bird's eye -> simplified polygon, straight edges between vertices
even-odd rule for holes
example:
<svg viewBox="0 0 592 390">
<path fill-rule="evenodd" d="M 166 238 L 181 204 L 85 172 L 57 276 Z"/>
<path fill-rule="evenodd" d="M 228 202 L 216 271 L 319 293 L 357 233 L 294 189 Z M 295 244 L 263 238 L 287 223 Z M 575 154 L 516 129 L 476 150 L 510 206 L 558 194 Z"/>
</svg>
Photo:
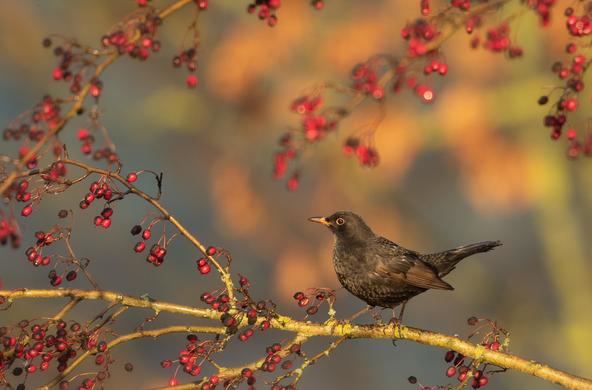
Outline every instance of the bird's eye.
<svg viewBox="0 0 592 390">
<path fill-rule="evenodd" d="M 344 219 L 340 217 L 341 218 L 337 218 L 336 220 L 336 224 L 340 226 L 344 224 L 345 222 L 345 220 Z"/>
</svg>

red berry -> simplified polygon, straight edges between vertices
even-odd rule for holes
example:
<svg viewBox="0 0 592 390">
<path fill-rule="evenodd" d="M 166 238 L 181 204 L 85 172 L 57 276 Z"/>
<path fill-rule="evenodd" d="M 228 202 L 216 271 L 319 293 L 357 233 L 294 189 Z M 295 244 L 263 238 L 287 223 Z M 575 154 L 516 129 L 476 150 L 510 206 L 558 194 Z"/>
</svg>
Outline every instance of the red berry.
<svg viewBox="0 0 592 390">
<path fill-rule="evenodd" d="M 211 246 L 207 248 L 206 252 L 209 256 L 213 256 L 214 255 L 218 252 L 216 247 Z"/>
<path fill-rule="evenodd" d="M 108 207 L 102 210 L 101 215 L 105 218 L 110 218 L 113 214 L 113 210 L 110 208 Z"/>
<path fill-rule="evenodd" d="M 198 82 L 198 78 L 196 75 L 192 74 L 191 74 L 187 76 L 186 81 L 186 85 L 190 88 L 194 88 L 197 86 Z"/>
<path fill-rule="evenodd" d="M 22 209 L 21 214 L 23 217 L 27 217 L 32 213 L 33 209 L 32 205 L 30 204 L 28 204 Z"/>
<path fill-rule="evenodd" d="M 241 372 L 241 374 L 244 378 L 248 378 L 252 376 L 253 374 L 252 370 L 248 368 L 244 368 Z"/>
<path fill-rule="evenodd" d="M 134 246 L 134 250 L 136 253 L 140 253 L 144 251 L 146 247 L 146 244 L 142 241 L 139 242 L 135 244 L 137 245 Z"/>
<path fill-rule="evenodd" d="M 57 81 L 63 78 L 63 71 L 61 67 L 58 67 L 53 70 L 52 75 L 53 79 Z"/>
<path fill-rule="evenodd" d="M 128 183 L 132 183 L 136 181 L 138 177 L 137 174 L 138 173 L 132 172 L 127 175 L 126 180 Z"/>
<path fill-rule="evenodd" d="M 204 275 L 209 273 L 211 269 L 209 264 L 205 264 L 205 265 L 199 267 L 199 272 Z"/>
<path fill-rule="evenodd" d="M 142 236 L 143 240 L 149 240 L 151 237 L 151 230 L 149 229 L 147 229 L 143 231 Z"/>
<path fill-rule="evenodd" d="M 456 375 L 456 367 L 454 366 L 450 366 L 447 370 L 446 374 L 448 377 L 452 377 Z"/>
<path fill-rule="evenodd" d="M 574 98 L 570 98 L 572 99 L 567 99 L 565 102 L 565 108 L 569 111 L 575 111 L 577 108 L 578 103 L 576 99 Z"/>
</svg>

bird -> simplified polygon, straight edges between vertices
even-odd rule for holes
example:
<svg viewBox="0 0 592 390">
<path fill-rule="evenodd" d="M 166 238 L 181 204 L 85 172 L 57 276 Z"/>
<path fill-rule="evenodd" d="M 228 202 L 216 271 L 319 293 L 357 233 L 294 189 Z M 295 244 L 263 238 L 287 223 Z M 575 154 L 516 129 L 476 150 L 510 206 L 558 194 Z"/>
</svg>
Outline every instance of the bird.
<svg viewBox="0 0 592 390">
<path fill-rule="evenodd" d="M 451 272 L 462 259 L 475 254 L 489 251 L 503 244 L 499 241 L 486 241 L 462 246 L 441 252 L 426 254 L 407 249 L 385 238 L 374 233 L 360 216 L 350 211 L 338 211 L 327 217 L 310 217 L 309 221 L 325 225 L 334 234 L 333 266 L 341 285 L 353 295 L 366 302 L 369 308 L 379 307 L 393 309 L 393 321 L 401 323 L 406 303 L 412 298 L 430 289 L 441 290 L 451 290 L 455 289 L 441 278 Z M 395 309 L 398 305 L 402 307 L 399 316 L 395 316 Z"/>
</svg>

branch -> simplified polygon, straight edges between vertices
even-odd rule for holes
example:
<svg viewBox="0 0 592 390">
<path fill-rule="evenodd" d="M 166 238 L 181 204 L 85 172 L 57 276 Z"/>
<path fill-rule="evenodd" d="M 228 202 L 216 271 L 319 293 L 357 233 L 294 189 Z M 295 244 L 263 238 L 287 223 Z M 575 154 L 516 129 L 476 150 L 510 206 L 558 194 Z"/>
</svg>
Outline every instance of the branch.
<svg viewBox="0 0 592 390">
<path fill-rule="evenodd" d="M 39 141 L 19 160 L 15 163 L 15 167 L 0 185 L 0 194 L 4 193 L 18 177 L 20 173 L 28 161 L 37 156 L 41 149 L 68 124 L 70 120 L 77 116 L 77 112 L 83 107 L 84 102 L 90 91 L 92 83 L 88 81 L 81 89 L 79 93 L 73 96 L 74 103 L 70 109 L 62 118 L 55 128 L 49 129 Z M 95 79 L 103 73 L 107 67 L 120 57 L 120 53 L 116 50 L 107 56 L 104 61 L 97 66 L 93 75 L 90 79 Z M 162 20 L 169 16 L 178 11 L 188 4 L 192 3 L 192 0 L 179 0 L 163 10 L 158 15 Z M 140 38 L 139 33 L 135 38 L 130 41 L 133 42 Z"/>
<path fill-rule="evenodd" d="M 234 287 L 228 267 L 224 268 L 213 256 L 207 253 L 207 249 L 205 245 L 185 228 L 177 219 L 166 210 L 159 201 L 140 190 L 130 183 L 118 173 L 94 167 L 79 161 L 68 159 L 60 160 L 65 164 L 75 166 L 85 170 L 84 178 L 93 173 L 102 175 L 114 179 L 127 188 L 129 192 L 143 199 L 159 211 L 162 215 L 164 219 L 169 221 L 178 230 L 180 234 L 187 238 L 217 269 L 230 297 L 230 301 L 234 306 Z"/>
<path fill-rule="evenodd" d="M 301 337 L 325 336 L 332 337 L 409 340 L 428 345 L 456 351 L 468 357 L 492 364 L 504 368 L 511 369 L 540 378 L 573 389 L 592 390 L 592 380 L 572 375 L 544 364 L 507 353 L 486 349 L 483 345 L 474 344 L 452 336 L 412 327 L 390 325 L 358 325 L 337 322 L 317 323 L 298 321 L 286 316 L 279 315 L 271 321 L 271 327 L 277 329 L 294 333 Z M 90 291 L 71 289 L 45 290 L 24 290 L 0 291 L 0 296 L 11 302 L 16 299 L 29 298 L 57 298 L 64 297 L 115 302 L 132 307 L 149 308 L 159 312 L 168 312 L 215 320 L 219 320 L 221 314 L 215 311 L 207 309 L 202 309 L 165 302 L 137 298 L 108 291 Z M 243 318 L 238 324 L 239 328 L 247 325 L 247 320 Z"/>
<path fill-rule="evenodd" d="M 221 327 L 193 326 L 173 326 L 152 330 L 144 330 L 128 334 L 118 337 L 109 343 L 108 342 L 107 349 L 109 350 L 123 343 L 135 340 L 137 339 L 150 337 L 155 338 L 164 335 L 174 333 L 200 333 L 221 334 L 225 334 L 225 328 Z M 96 354 L 96 351 L 89 351 L 91 350 L 85 352 L 74 361 L 62 372 L 45 385 L 40 387 L 39 390 L 48 390 L 60 382 L 87 358 L 92 355 Z"/>
</svg>

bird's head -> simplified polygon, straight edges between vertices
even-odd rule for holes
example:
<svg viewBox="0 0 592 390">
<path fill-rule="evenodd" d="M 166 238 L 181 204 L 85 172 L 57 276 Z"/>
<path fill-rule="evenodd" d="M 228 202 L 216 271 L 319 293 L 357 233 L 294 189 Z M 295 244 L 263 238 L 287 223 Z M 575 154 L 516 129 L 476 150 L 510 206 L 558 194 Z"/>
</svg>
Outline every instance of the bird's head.
<svg viewBox="0 0 592 390">
<path fill-rule="evenodd" d="M 339 211 L 327 217 L 313 217 L 309 218 L 309 221 L 319 223 L 327 226 L 338 239 L 346 240 L 350 242 L 361 241 L 374 237 L 374 234 L 361 217 L 352 212 L 346 211 Z"/>
</svg>

